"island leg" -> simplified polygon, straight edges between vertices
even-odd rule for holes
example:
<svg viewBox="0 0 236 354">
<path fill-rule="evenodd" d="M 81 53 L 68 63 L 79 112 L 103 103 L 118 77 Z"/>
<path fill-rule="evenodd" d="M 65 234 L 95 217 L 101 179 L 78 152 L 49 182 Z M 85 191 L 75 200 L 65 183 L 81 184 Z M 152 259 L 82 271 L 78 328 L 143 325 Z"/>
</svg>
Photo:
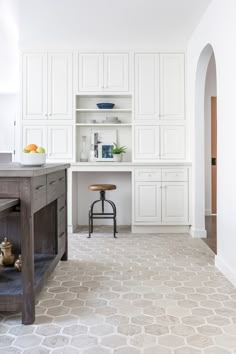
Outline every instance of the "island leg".
<svg viewBox="0 0 236 354">
<path fill-rule="evenodd" d="M 22 307 L 22 324 L 32 324 L 35 319 L 35 302 L 34 279 L 34 217 L 31 210 L 31 185 L 30 178 L 23 178 L 20 184 L 20 206 L 21 210 L 20 214 L 21 222 L 21 243 L 22 265 Z"/>
<path fill-rule="evenodd" d="M 64 227 L 65 233 L 65 253 L 63 255 L 61 259 L 61 261 L 67 261 L 68 259 L 68 209 L 67 204 L 68 206 L 67 189 L 67 181 L 68 177 L 67 175 L 68 171 L 66 171 L 65 176 L 65 223 Z"/>
</svg>

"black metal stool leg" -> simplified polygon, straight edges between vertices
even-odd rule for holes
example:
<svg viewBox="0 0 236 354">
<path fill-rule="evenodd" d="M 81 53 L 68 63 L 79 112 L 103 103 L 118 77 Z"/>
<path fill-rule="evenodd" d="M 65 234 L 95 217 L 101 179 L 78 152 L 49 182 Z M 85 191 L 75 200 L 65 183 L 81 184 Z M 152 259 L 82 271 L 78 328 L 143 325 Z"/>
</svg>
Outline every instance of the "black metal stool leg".
<svg viewBox="0 0 236 354">
<path fill-rule="evenodd" d="M 88 238 L 91 238 L 91 208 L 89 211 L 89 233 Z"/>
<path fill-rule="evenodd" d="M 109 219 L 113 219 L 113 234 L 114 238 L 117 238 L 116 233 L 118 233 L 117 230 L 117 225 L 116 216 L 117 216 L 116 212 L 116 208 L 115 203 L 109 200 L 106 200 L 105 195 L 105 191 L 101 190 L 103 191 L 100 191 L 100 199 L 93 202 L 90 208 L 89 213 L 89 233 L 88 238 L 91 238 L 91 234 L 93 233 L 93 220 L 96 219 L 103 219 L 101 218 Z M 93 212 L 94 205 L 99 202 L 102 202 L 102 212 L 100 213 Z M 105 203 L 103 202 L 105 202 L 109 203 L 112 209 L 112 213 L 105 213 L 104 205 Z"/>
</svg>

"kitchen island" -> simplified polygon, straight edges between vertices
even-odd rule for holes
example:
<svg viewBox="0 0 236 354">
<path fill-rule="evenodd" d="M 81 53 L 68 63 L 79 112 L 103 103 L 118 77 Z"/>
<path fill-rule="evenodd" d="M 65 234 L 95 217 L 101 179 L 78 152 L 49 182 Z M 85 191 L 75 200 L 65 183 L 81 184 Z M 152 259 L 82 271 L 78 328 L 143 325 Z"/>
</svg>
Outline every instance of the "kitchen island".
<svg viewBox="0 0 236 354">
<path fill-rule="evenodd" d="M 23 167 L 19 164 L 15 163 L 9 164 L 0 164 L 0 199 L 19 199 L 19 203 L 10 208 L 7 213 L 0 211 L 0 242 L 6 237 L 13 243 L 13 253 L 17 256 L 22 254 L 22 272 L 18 272 L 12 267 L 3 267 L 0 273 L 0 311 L 22 311 L 22 324 L 32 324 L 35 319 L 35 297 L 42 287 L 51 271 L 55 268 L 56 265 L 60 260 L 67 261 L 67 172 L 68 164 L 47 164 L 41 167 Z"/>
</svg>

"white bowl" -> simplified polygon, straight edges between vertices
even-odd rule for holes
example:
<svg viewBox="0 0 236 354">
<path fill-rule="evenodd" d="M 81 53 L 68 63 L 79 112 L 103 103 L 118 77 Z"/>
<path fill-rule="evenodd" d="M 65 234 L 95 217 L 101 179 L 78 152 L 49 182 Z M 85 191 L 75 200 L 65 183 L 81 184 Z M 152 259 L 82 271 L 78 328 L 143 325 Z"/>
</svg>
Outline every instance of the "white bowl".
<svg viewBox="0 0 236 354">
<path fill-rule="evenodd" d="M 23 153 L 22 151 L 21 158 L 21 164 L 25 166 L 41 166 L 45 164 L 46 162 L 46 154 L 44 153 Z"/>
</svg>

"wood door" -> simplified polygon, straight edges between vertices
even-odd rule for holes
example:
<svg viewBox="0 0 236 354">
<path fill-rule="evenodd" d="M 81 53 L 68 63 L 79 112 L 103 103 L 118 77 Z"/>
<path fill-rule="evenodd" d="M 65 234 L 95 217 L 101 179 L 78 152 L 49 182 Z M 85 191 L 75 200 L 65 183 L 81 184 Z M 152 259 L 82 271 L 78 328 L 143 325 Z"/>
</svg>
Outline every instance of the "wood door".
<svg viewBox="0 0 236 354">
<path fill-rule="evenodd" d="M 79 56 L 79 91 L 92 92 L 96 92 L 103 91 L 103 54 L 101 53 L 80 53 Z"/>
<path fill-rule="evenodd" d="M 104 91 L 112 91 L 121 92 L 128 91 L 128 57 L 128 53 L 104 53 Z"/>
<path fill-rule="evenodd" d="M 165 223 L 184 223 L 188 222 L 188 182 L 163 182 L 162 189 L 162 221 Z"/>
<path fill-rule="evenodd" d="M 48 119 L 72 119 L 72 54 L 50 53 L 48 56 Z"/>
<path fill-rule="evenodd" d="M 141 161 L 156 160 L 160 158 L 159 153 L 160 150 L 159 145 L 159 127 L 157 126 L 147 126 L 142 125 L 138 126 L 135 126 L 134 130 L 135 140 L 135 149 L 134 156 L 135 160 Z"/>
<path fill-rule="evenodd" d="M 23 119 L 29 119 L 38 120 L 47 119 L 47 58 L 47 54 L 43 53 L 24 53 L 23 56 L 23 69 L 22 73 L 23 91 Z"/>
<path fill-rule="evenodd" d="M 160 223 L 161 221 L 161 182 L 135 182 L 135 222 Z"/>
<path fill-rule="evenodd" d="M 147 123 L 155 121 L 159 119 L 159 55 L 153 54 L 145 54 L 141 53 L 135 55 L 135 121 L 143 121 Z"/>
<path fill-rule="evenodd" d="M 215 214 L 217 213 L 217 97 L 211 97 L 211 166 L 212 186 L 212 213 Z"/>
<path fill-rule="evenodd" d="M 170 120 L 180 120 L 184 119 L 184 58 L 184 54 L 160 54 L 160 99 L 161 119 Z"/>
<path fill-rule="evenodd" d="M 185 127 L 180 125 L 176 126 L 171 125 L 169 126 L 161 126 L 160 129 L 161 152 L 161 159 L 184 159 L 185 157 Z"/>
</svg>

